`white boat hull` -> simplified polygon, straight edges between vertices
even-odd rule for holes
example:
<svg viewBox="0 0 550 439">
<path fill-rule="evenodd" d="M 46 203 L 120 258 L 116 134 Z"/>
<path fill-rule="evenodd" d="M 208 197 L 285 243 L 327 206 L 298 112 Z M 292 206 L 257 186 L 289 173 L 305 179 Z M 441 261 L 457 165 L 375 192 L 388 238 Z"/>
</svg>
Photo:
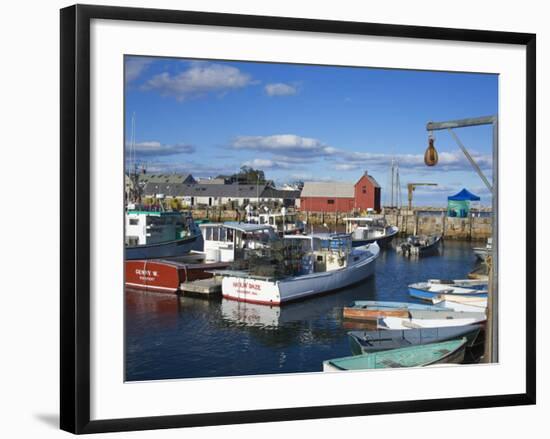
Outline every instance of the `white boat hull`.
<svg viewBox="0 0 550 439">
<path fill-rule="evenodd" d="M 379 319 L 377 327 L 380 329 L 404 329 L 427 328 L 435 328 L 451 326 L 462 326 L 474 324 L 482 322 L 486 319 L 483 315 L 478 318 L 466 318 L 444 319 L 410 319 L 395 317 L 388 317 Z"/>
<path fill-rule="evenodd" d="M 271 305 L 279 305 L 283 303 L 340 289 L 357 283 L 366 279 L 374 274 L 376 259 L 379 254 L 379 248 L 375 243 L 368 247 L 372 255 L 363 259 L 354 264 L 344 268 L 332 271 L 315 273 L 287 278 L 279 280 L 264 280 L 253 278 L 233 276 L 224 277 L 222 283 L 222 293 L 225 298 L 247 302 Z"/>
</svg>

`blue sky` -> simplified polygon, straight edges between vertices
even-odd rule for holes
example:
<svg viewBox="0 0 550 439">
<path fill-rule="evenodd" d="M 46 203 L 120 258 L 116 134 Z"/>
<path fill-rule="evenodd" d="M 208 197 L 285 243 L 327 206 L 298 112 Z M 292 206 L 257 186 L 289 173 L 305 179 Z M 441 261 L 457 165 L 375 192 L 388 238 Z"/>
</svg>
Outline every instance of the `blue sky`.
<svg viewBox="0 0 550 439">
<path fill-rule="evenodd" d="M 415 205 L 443 205 L 447 197 L 465 187 L 481 196 L 484 206 L 491 203 L 488 191 L 447 132 L 434 132 L 440 159 L 438 166 L 428 168 L 422 163 L 428 135 L 425 127 L 428 120 L 439 121 L 496 114 L 498 109 L 498 79 L 496 75 L 261 63 L 138 57 L 126 56 L 125 61 L 126 146 L 131 143 L 131 117 L 135 113 L 135 159 L 151 173 L 189 172 L 197 178 L 236 173 L 243 164 L 261 169 L 278 184 L 295 181 L 356 181 L 366 169 L 382 185 L 383 203 L 387 198 L 391 159 L 399 162 L 403 201 L 406 202 L 406 184 L 410 182 L 436 182 L 438 187 L 418 188 L 415 194 Z M 458 135 L 490 179 L 491 175 L 491 127 L 482 126 L 457 130 Z"/>
</svg>

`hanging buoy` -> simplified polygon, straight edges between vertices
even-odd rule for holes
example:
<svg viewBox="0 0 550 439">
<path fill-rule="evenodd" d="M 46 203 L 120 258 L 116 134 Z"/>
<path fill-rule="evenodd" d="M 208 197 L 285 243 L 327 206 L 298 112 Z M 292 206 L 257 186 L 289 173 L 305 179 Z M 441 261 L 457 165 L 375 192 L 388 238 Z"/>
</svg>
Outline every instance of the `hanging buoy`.
<svg viewBox="0 0 550 439">
<path fill-rule="evenodd" d="M 438 154 L 435 148 L 434 143 L 434 138 L 430 135 L 429 141 L 429 145 L 427 149 L 426 150 L 424 157 L 424 161 L 427 166 L 435 166 L 438 162 Z"/>
</svg>

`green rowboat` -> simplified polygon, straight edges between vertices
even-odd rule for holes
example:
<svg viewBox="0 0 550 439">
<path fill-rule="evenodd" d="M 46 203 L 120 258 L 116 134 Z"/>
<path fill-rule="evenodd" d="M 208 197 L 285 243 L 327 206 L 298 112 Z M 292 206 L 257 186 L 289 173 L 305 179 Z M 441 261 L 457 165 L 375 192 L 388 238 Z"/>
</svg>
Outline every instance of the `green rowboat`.
<svg viewBox="0 0 550 439">
<path fill-rule="evenodd" d="M 369 369 L 415 367 L 446 363 L 461 363 L 464 359 L 465 350 L 467 342 L 467 338 L 463 338 L 442 342 L 415 346 L 365 354 L 323 361 L 323 371 L 362 370 Z"/>
</svg>

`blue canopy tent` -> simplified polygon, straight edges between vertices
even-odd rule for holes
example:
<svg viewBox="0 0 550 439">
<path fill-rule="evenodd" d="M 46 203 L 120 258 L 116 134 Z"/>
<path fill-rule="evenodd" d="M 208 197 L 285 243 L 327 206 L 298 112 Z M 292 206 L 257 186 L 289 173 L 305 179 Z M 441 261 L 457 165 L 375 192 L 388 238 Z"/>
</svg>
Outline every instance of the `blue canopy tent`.
<svg viewBox="0 0 550 439">
<path fill-rule="evenodd" d="M 467 189 L 463 188 L 461 191 L 454 195 L 448 197 L 448 210 L 447 212 L 449 217 L 458 217 L 463 218 L 468 217 L 470 206 L 470 201 L 479 201 L 480 197 L 468 191 Z"/>
</svg>

